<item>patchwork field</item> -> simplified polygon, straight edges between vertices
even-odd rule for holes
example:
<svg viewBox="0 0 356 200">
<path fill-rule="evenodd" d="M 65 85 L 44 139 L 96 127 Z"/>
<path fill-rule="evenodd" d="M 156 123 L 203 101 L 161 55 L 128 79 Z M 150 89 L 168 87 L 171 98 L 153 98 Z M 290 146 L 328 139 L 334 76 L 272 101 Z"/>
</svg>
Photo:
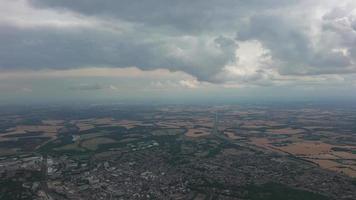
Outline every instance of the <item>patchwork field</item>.
<svg viewBox="0 0 356 200">
<path fill-rule="evenodd" d="M 333 150 L 336 148 L 341 148 L 345 149 L 346 148 L 321 142 L 300 141 L 288 143 L 284 146 L 276 146 L 273 144 L 277 141 L 266 138 L 252 138 L 251 141 L 252 144 L 269 150 L 278 152 L 291 154 L 301 158 L 303 158 L 315 163 L 322 168 L 343 173 L 352 177 L 356 177 L 356 154 L 348 152 L 342 152 Z M 341 161 L 350 161 L 348 162 L 339 162 Z M 355 148 L 353 147 L 347 147 L 350 148 Z"/>
</svg>

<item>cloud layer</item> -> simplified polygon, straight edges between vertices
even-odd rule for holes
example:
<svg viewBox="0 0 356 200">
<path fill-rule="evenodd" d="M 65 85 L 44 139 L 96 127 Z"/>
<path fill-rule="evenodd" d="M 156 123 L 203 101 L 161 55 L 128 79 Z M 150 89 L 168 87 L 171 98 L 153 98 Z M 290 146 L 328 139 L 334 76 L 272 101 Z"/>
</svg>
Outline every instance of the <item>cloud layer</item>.
<svg viewBox="0 0 356 200">
<path fill-rule="evenodd" d="M 136 67 L 143 70 L 165 69 L 185 72 L 197 78 L 196 82 L 181 82 L 185 87 L 194 88 L 200 82 L 234 85 L 271 85 L 297 80 L 301 82 L 314 77 L 319 80 L 337 76 L 342 79 L 344 74 L 356 73 L 356 3 L 351 0 L 294 0 L 290 1 L 280 0 L 259 1 L 255 0 L 200 0 L 192 1 L 184 0 L 178 1 L 164 0 L 142 1 L 120 0 L 75 0 L 0 0 L 1 5 L 0 12 L 0 71 L 17 70 L 41 70 L 45 69 L 62 70 L 93 67 L 106 67 L 117 68 Z"/>
</svg>

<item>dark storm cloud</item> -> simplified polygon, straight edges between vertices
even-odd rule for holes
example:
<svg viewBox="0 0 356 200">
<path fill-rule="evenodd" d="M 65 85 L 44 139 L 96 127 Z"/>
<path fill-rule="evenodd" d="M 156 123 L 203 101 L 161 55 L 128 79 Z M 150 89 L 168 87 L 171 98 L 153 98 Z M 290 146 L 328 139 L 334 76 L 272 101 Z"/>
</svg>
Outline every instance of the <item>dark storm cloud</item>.
<svg viewBox="0 0 356 200">
<path fill-rule="evenodd" d="M 41 68 L 53 68 L 57 69 L 83 67 L 87 66 L 104 65 L 123 67 L 136 65 L 148 68 L 154 63 L 157 56 L 152 55 L 158 52 L 160 44 L 154 43 L 139 43 L 135 42 L 135 38 L 115 36 L 109 33 L 100 32 L 94 29 L 87 28 L 67 29 L 56 29 L 43 27 L 26 29 L 8 26 L 0 26 L 0 41 L 2 45 L 0 47 L 0 66 L 10 68 L 28 68 L 32 69 Z"/>
<path fill-rule="evenodd" d="M 155 40 L 147 41 L 141 35 L 129 34 L 119 35 L 106 31 L 101 31 L 94 28 L 56 29 L 45 27 L 40 27 L 24 29 L 13 26 L 0 26 L 0 69 L 41 69 L 45 68 L 58 69 L 66 69 L 93 66 L 125 67 L 130 66 L 136 66 L 144 70 L 160 68 L 167 68 L 174 71 L 181 70 L 196 76 L 202 80 L 209 80 L 223 66 L 228 62 L 234 60 L 234 40 L 219 36 L 211 46 L 204 41 L 191 41 L 197 44 L 191 45 L 189 40 L 185 42 L 177 41 L 173 38 L 168 41 Z M 181 48 L 180 51 L 187 55 L 181 56 L 170 53 L 171 48 Z M 211 47 L 219 52 L 210 51 Z"/>
<path fill-rule="evenodd" d="M 149 26 L 169 26 L 184 32 L 208 30 L 213 27 L 228 28 L 238 25 L 241 21 L 236 17 L 242 17 L 252 13 L 258 12 L 259 10 L 274 9 L 279 7 L 288 6 L 297 2 L 296 0 L 269 0 L 267 1 L 253 0 L 246 1 L 244 0 L 158 0 L 140 1 L 124 0 L 101 0 L 103 1 L 91 0 L 30 0 L 34 5 L 43 8 L 67 9 L 88 15 L 101 16 L 108 16 L 132 22 L 136 22 L 145 24 Z"/>
</svg>

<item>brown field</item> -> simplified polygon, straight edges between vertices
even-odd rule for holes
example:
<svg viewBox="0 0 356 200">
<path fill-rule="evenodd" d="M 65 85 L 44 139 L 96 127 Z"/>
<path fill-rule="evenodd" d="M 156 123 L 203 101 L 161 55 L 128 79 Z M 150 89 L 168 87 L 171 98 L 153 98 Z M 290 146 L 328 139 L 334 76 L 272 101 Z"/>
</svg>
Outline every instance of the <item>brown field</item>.
<svg viewBox="0 0 356 200">
<path fill-rule="evenodd" d="M 304 130 L 300 129 L 284 128 L 282 129 L 268 129 L 268 132 L 271 134 L 298 134 L 304 132 Z"/>
<path fill-rule="evenodd" d="M 244 128 L 255 129 L 262 128 L 266 128 L 274 126 L 280 126 L 284 124 L 277 123 L 279 122 L 264 120 L 250 120 L 248 121 L 243 121 L 243 123 L 242 127 Z"/>
<path fill-rule="evenodd" d="M 109 127 L 116 126 L 121 126 L 126 128 L 129 129 L 133 128 L 137 126 L 152 126 L 152 124 L 146 124 L 140 121 L 126 120 L 116 120 L 112 118 L 99 118 L 98 119 L 94 119 L 74 120 L 70 122 L 73 123 L 77 125 L 80 129 L 81 130 L 88 130 L 94 128 L 94 125 L 100 125 Z"/>
<path fill-rule="evenodd" d="M 214 123 L 212 118 L 206 117 L 200 117 L 202 118 L 198 118 L 195 123 L 195 124 L 206 127 L 213 127 Z"/>
<path fill-rule="evenodd" d="M 12 149 L 6 148 L 7 149 L 3 148 L 0 148 L 0 156 L 4 156 L 16 154 L 17 150 L 16 148 L 10 148 Z"/>
<path fill-rule="evenodd" d="M 235 140 L 237 139 L 241 139 L 244 137 L 237 136 L 235 133 L 231 132 L 224 132 L 224 134 L 228 136 L 228 138 Z"/>
<path fill-rule="evenodd" d="M 267 126 L 261 125 L 242 125 L 241 128 L 248 129 L 256 129 L 267 128 Z"/>
<path fill-rule="evenodd" d="M 333 152 L 332 154 L 341 158 L 346 159 L 355 159 L 356 161 L 356 154 L 354 154 L 347 152 L 333 151 Z"/>
<path fill-rule="evenodd" d="M 157 126 L 169 128 L 180 128 L 180 126 L 184 126 L 183 125 L 176 122 L 170 122 L 172 121 L 167 122 L 163 121 L 160 121 L 156 123 Z"/>
<path fill-rule="evenodd" d="M 66 121 L 62 120 L 43 120 L 42 123 L 44 124 L 53 126 L 57 125 L 61 125 Z"/>
<path fill-rule="evenodd" d="M 210 131 L 206 129 L 188 129 L 188 130 L 185 134 L 186 136 L 191 137 L 200 137 L 210 135 Z"/>
<path fill-rule="evenodd" d="M 64 126 L 55 125 L 57 126 L 47 125 L 20 125 L 15 127 L 7 129 L 7 131 L 11 131 L 7 133 L 0 136 L 0 141 L 6 140 L 8 139 L 2 136 L 6 136 L 16 134 L 25 134 L 28 132 L 43 132 L 42 136 L 53 138 L 51 139 L 56 138 L 58 130 Z"/>
<path fill-rule="evenodd" d="M 105 125 L 106 124 L 110 124 L 114 121 L 113 118 L 99 118 L 94 120 L 95 124 L 99 124 L 97 125 L 101 124 Z"/>
<path fill-rule="evenodd" d="M 270 143 L 269 139 L 265 138 L 251 138 L 251 143 L 257 146 L 262 147 L 268 148 L 270 146 L 269 142 Z"/>
<path fill-rule="evenodd" d="M 114 125 L 115 127 L 115 125 L 125 127 L 126 129 L 130 129 L 136 127 L 136 126 L 141 124 L 141 122 L 132 121 L 126 120 L 122 120 L 120 121 L 115 123 L 115 122 L 110 123 L 110 125 Z"/>
<path fill-rule="evenodd" d="M 201 126 L 208 127 L 213 127 L 214 123 L 212 122 L 197 122 L 196 124 Z"/>
<path fill-rule="evenodd" d="M 291 137 L 286 140 L 290 140 L 294 141 L 294 143 L 281 147 L 272 147 L 272 142 L 280 142 L 286 139 L 278 139 L 258 138 L 251 138 L 251 143 L 257 146 L 275 150 L 276 151 L 286 152 L 294 155 L 311 158 L 312 159 L 335 159 L 339 158 L 348 159 L 356 159 L 356 155 L 348 152 L 336 152 L 331 149 L 338 146 L 321 142 L 303 141 L 297 138 Z"/>
<path fill-rule="evenodd" d="M 333 151 L 331 147 L 336 147 L 338 146 L 320 142 L 315 142 L 296 140 L 292 140 L 296 142 L 288 145 L 289 146 L 279 147 L 273 147 L 270 143 L 277 140 L 270 140 L 266 138 L 251 138 L 251 143 L 256 146 L 265 148 L 274 151 L 282 153 L 288 153 L 305 158 L 317 164 L 322 168 L 338 172 L 352 177 L 356 177 L 356 169 L 355 162 L 350 160 L 351 161 L 344 160 L 342 164 L 333 160 L 338 159 L 356 159 L 356 155 L 349 152 L 341 152 Z M 347 146 L 347 148 L 352 148 L 354 147 Z"/>
<path fill-rule="evenodd" d="M 76 123 L 76 125 L 79 129 L 79 131 L 84 131 L 89 130 L 95 128 L 94 125 L 86 123 L 80 122 L 78 123 Z"/>
<path fill-rule="evenodd" d="M 320 142 L 314 142 L 304 141 L 306 142 L 302 142 L 294 143 L 284 147 L 282 147 L 278 148 L 286 152 L 296 155 L 307 156 L 311 155 L 324 154 L 330 153 L 332 147 L 335 147 L 332 145 Z"/>
<path fill-rule="evenodd" d="M 156 122 L 156 125 L 168 128 L 179 128 L 183 127 L 188 128 L 193 128 L 195 124 L 196 125 L 206 126 L 208 124 L 201 124 L 198 122 L 192 121 L 193 119 L 189 120 L 178 120 L 160 121 Z"/>
<path fill-rule="evenodd" d="M 335 167 L 340 165 L 340 164 L 334 161 L 330 160 L 323 160 L 311 159 L 309 160 L 319 165 L 321 168 L 328 169 Z"/>
<path fill-rule="evenodd" d="M 64 126 L 59 126 L 41 125 L 20 125 L 13 128 L 8 129 L 7 131 L 13 131 L 10 133 L 26 133 L 26 131 L 32 132 L 39 131 L 47 132 L 56 133 L 58 129 L 63 127 Z"/>
</svg>

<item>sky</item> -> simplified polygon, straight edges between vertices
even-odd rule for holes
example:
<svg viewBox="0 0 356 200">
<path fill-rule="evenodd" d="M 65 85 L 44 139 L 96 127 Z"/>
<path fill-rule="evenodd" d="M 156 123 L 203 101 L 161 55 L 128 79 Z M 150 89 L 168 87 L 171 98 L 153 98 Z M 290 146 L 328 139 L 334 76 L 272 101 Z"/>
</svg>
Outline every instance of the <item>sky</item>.
<svg viewBox="0 0 356 200">
<path fill-rule="evenodd" d="M 352 0 L 179 0 L 151 0 L 143 1 L 121 0 L 0 0 L 0 103 L 19 102 L 104 101 L 128 102 L 133 101 L 176 101 L 187 102 L 255 100 L 263 101 L 272 100 L 313 100 L 338 99 L 345 100 L 356 99 L 356 1 Z"/>
</svg>

